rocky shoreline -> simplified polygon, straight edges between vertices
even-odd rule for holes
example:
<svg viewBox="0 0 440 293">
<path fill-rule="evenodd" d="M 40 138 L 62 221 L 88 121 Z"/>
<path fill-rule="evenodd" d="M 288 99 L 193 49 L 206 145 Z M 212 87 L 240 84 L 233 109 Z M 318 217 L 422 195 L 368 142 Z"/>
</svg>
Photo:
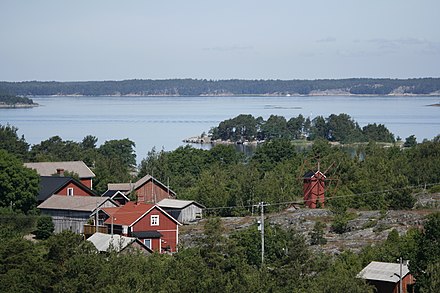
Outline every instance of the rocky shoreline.
<svg viewBox="0 0 440 293">
<path fill-rule="evenodd" d="M 209 144 L 214 145 L 218 144 L 231 145 L 250 145 L 255 146 L 259 144 L 265 142 L 263 141 L 239 141 L 235 142 L 230 140 L 220 140 L 222 139 L 213 140 L 208 136 L 194 136 L 186 139 L 181 140 L 185 143 L 196 144 Z"/>
<path fill-rule="evenodd" d="M 0 103 L 0 109 L 15 109 L 20 108 L 18 109 L 27 108 L 32 108 L 40 106 L 40 105 L 36 103 L 32 104 L 10 104 Z"/>
</svg>

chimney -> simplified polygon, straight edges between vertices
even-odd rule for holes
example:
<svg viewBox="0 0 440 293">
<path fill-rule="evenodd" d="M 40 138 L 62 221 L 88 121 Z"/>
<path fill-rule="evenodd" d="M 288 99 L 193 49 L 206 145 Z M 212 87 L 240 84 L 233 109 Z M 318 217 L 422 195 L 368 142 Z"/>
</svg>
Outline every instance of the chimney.
<svg viewBox="0 0 440 293">
<path fill-rule="evenodd" d="M 60 168 L 57 168 L 56 171 L 57 171 L 57 175 L 61 177 L 64 177 L 64 169 Z"/>
</svg>

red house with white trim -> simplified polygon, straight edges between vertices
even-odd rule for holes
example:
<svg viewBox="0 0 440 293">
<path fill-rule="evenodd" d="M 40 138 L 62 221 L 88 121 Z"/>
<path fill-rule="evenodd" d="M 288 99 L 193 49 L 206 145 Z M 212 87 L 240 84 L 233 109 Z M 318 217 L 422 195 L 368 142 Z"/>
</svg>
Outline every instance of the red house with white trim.
<svg viewBox="0 0 440 293">
<path fill-rule="evenodd" d="M 118 234 L 131 237 L 135 237 L 142 241 L 146 246 L 154 251 L 161 253 L 172 252 L 177 252 L 178 236 L 180 223 L 157 205 L 142 203 L 128 202 L 126 205 L 112 208 L 103 208 L 102 211 L 109 217 L 105 220 L 104 224 L 108 226 L 110 233 Z"/>
<path fill-rule="evenodd" d="M 40 176 L 40 186 L 39 193 L 37 197 L 37 203 L 42 203 L 43 202 L 53 195 L 74 196 L 96 196 L 97 194 L 79 181 L 73 178 L 69 177 L 45 176 Z"/>
</svg>

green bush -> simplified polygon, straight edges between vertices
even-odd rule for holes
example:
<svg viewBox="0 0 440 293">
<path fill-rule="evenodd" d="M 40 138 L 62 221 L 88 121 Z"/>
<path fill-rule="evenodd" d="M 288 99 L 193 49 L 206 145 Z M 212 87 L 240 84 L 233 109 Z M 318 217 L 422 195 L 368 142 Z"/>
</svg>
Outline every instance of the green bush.
<svg viewBox="0 0 440 293">
<path fill-rule="evenodd" d="M 50 216 L 43 216 L 37 219 L 37 229 L 34 233 L 37 239 L 46 239 L 53 235 L 54 229 L 54 225 Z"/>
</svg>

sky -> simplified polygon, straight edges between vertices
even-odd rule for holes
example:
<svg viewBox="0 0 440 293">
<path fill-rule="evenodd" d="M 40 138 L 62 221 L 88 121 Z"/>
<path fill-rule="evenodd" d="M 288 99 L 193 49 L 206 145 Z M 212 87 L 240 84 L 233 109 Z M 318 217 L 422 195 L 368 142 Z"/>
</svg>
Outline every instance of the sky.
<svg viewBox="0 0 440 293">
<path fill-rule="evenodd" d="M 105 0 L 0 0 L 0 81 L 24 81 L 28 80 L 61 81 L 190 78 L 207 79 L 331 79 L 357 77 L 398 78 L 440 77 L 440 0 L 434 0 L 256 0 L 131 0 L 127 1 Z"/>
</svg>

